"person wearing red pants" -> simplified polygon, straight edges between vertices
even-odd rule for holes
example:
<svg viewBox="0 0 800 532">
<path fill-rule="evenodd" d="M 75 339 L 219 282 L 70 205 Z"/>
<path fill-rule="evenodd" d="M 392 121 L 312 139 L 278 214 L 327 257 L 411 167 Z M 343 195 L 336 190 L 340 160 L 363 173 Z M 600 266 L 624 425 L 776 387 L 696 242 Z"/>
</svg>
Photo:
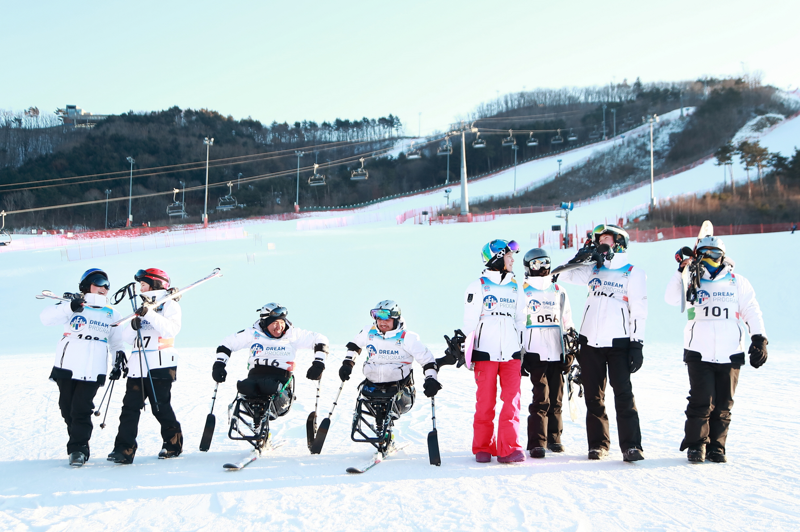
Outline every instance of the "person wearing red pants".
<svg viewBox="0 0 800 532">
<path fill-rule="evenodd" d="M 513 273 L 513 254 L 520 252 L 516 241 L 494 240 L 483 247 L 482 256 L 486 266 L 480 278 L 469 285 L 465 293 L 464 330 L 465 335 L 474 334 L 472 359 L 477 387 L 476 398 L 476 409 L 473 426 L 474 432 L 472 450 L 477 462 L 490 462 L 492 456 L 497 456 L 500 463 L 524 462 L 525 458 L 519 439 L 520 411 L 520 336 L 516 322 L 525 317 L 525 303 Z M 498 377 L 501 389 L 500 397 L 503 404 L 500 413 L 496 436 L 494 426 Z"/>
</svg>

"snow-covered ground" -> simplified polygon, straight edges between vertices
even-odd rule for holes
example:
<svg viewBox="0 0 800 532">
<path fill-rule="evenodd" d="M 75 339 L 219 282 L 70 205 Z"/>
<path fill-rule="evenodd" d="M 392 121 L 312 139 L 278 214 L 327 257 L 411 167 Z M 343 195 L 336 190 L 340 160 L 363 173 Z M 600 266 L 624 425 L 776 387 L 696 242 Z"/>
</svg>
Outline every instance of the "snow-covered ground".
<svg viewBox="0 0 800 532">
<path fill-rule="evenodd" d="M 439 357 L 444 347 L 442 336 L 462 325 L 462 291 L 481 272 L 480 247 L 492 238 L 515 238 L 525 250 L 536 246 L 535 235 L 557 221 L 553 212 L 503 217 L 488 223 L 422 226 L 389 221 L 325 231 L 296 231 L 296 222 L 273 222 L 247 226 L 251 238 L 207 243 L 70 262 L 56 249 L 2 254 L 0 371 L 6 378 L 0 396 L 0 529 L 243 530 L 284 529 L 373 530 L 377 527 L 404 530 L 550 530 L 795 530 L 800 519 L 800 471 L 794 459 L 799 424 L 790 404 L 800 385 L 800 352 L 793 339 L 800 285 L 783 281 L 778 289 L 771 283 L 774 266 L 800 262 L 800 248 L 789 233 L 725 237 L 729 255 L 737 262 L 737 271 L 751 279 L 764 312 L 771 353 L 764 368 L 742 368 L 728 444 L 729 464 L 690 465 L 678 448 L 682 437 L 688 380 L 682 360 L 683 314 L 663 302 L 663 291 L 675 268 L 673 253 L 690 239 L 631 245 L 629 261 L 648 272 L 649 315 L 644 366 L 633 378 L 647 460 L 632 465 L 621 462 L 611 404 L 612 458 L 599 463 L 586 460 L 585 422 L 565 420 L 565 455 L 511 465 L 475 463 L 470 451 L 475 385 L 467 369 L 443 368 L 440 377 L 445 389 L 437 397 L 437 421 L 443 466 L 429 466 L 425 442 L 430 426 L 430 407 L 420 388 L 414 409 L 400 420 L 398 440 L 412 442 L 408 449 L 360 477 L 347 476 L 345 468 L 368 459 L 372 448 L 349 441 L 349 432 L 359 372 L 346 384 L 322 455 L 310 456 L 305 443 L 305 419 L 314 406 L 314 384 L 304 378 L 312 354 L 299 354 L 297 399 L 290 413 L 273 424 L 273 434 L 287 444 L 241 472 L 223 472 L 221 464 L 246 453 L 246 445 L 227 440 L 226 407 L 234 397 L 235 381 L 246 375 L 246 354 L 235 353 L 216 402 L 217 428 L 209 453 L 196 450 L 214 387 L 210 374 L 215 348 L 223 337 L 254 323 L 258 307 L 272 300 L 287 306 L 294 325 L 327 334 L 333 345 L 322 384 L 321 415 L 326 415 L 340 383 L 336 374 L 346 344 L 370 319 L 367 312 L 381 299 L 394 298 L 402 307 L 409 329 L 416 331 Z M 105 268 L 114 288 L 130 281 L 137 268 L 163 267 L 180 287 L 221 266 L 225 274 L 183 297 L 183 328 L 176 342 L 181 358 L 172 400 L 185 437 L 185 453 L 178 459 L 158 461 L 159 428 L 147 409 L 140 425 L 139 449 L 134 465 L 117 467 L 104 460 L 113 447 L 122 393 L 115 389 L 105 430 L 95 426 L 90 463 L 78 470 L 66 466 L 66 429 L 58 411 L 56 386 L 47 380 L 60 330 L 41 326 L 37 315 L 48 302 L 33 299 L 40 290 L 75 291 L 80 274 L 89 267 Z M 641 202 L 637 192 L 576 208 L 571 217 L 576 223 L 612 217 Z M 657 191 L 691 192 L 711 184 L 711 174 L 679 175 L 657 183 Z M 800 121 L 791 120 L 762 137 L 762 145 L 792 152 Z M 583 287 L 567 287 L 574 306 L 581 306 L 587 294 Z M 569 259 L 571 252 L 552 250 L 556 264 Z M 530 403 L 530 384 L 523 384 L 523 405 Z M 521 254 L 514 270 L 522 275 Z M 409 198 L 405 209 L 418 206 Z"/>
</svg>

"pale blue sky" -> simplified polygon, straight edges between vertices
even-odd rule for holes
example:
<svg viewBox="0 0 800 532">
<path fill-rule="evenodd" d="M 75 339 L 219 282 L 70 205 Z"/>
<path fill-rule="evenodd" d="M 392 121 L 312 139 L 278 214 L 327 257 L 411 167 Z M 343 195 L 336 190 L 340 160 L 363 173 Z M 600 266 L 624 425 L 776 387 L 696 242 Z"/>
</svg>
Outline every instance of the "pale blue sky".
<svg viewBox="0 0 800 532">
<path fill-rule="evenodd" d="M 440 128 L 495 95 L 527 88 L 601 84 L 639 76 L 645 81 L 692 79 L 705 75 L 717 76 L 762 70 L 765 82 L 784 88 L 800 84 L 799 33 L 800 1 L 622 1 L 590 2 L 581 0 L 546 2 L 539 0 L 418 2 L 316 1 L 273 2 L 151 1 L 0 1 L 0 109 L 19 110 L 35 105 L 47 112 L 71 103 L 96 114 L 165 109 L 172 106 L 213 109 L 240 119 L 249 115 L 263 122 L 373 117 L 397 114 L 415 134 L 420 111 L 423 134 Z"/>
</svg>

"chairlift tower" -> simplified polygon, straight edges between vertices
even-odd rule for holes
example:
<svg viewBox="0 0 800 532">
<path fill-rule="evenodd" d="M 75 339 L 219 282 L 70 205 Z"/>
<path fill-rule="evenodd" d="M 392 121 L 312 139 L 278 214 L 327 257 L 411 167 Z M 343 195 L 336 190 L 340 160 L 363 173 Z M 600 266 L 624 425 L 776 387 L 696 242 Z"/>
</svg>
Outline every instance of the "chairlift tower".
<svg viewBox="0 0 800 532">
<path fill-rule="evenodd" d="M 653 136 L 653 123 L 659 121 L 659 118 L 657 114 L 653 114 L 649 119 L 650 129 L 650 152 L 651 166 L 650 203 L 650 208 L 651 210 L 655 208 L 654 183 L 654 159 Z"/>
<path fill-rule="evenodd" d="M 131 227 L 133 217 L 132 216 L 132 171 L 135 161 L 132 157 L 128 156 L 127 160 L 130 164 L 130 177 L 129 200 L 129 208 L 128 219 L 126 223 L 126 227 Z"/>
<path fill-rule="evenodd" d="M 298 157 L 297 170 L 297 180 L 296 197 L 295 206 L 299 206 L 299 180 L 300 158 L 305 155 L 303 151 L 295 151 L 295 155 Z"/>
<path fill-rule="evenodd" d="M 108 227 L 108 210 L 109 196 L 111 192 L 111 190 L 106 188 L 105 193 L 107 197 L 106 207 L 105 220 L 105 228 L 107 231 Z"/>
<path fill-rule="evenodd" d="M 204 143 L 207 147 L 206 175 L 205 189 L 204 212 L 203 218 L 204 228 L 208 228 L 208 212 L 207 208 L 208 200 L 208 187 L 209 165 L 209 160 L 210 148 L 213 144 L 215 138 L 204 137 Z"/>
</svg>

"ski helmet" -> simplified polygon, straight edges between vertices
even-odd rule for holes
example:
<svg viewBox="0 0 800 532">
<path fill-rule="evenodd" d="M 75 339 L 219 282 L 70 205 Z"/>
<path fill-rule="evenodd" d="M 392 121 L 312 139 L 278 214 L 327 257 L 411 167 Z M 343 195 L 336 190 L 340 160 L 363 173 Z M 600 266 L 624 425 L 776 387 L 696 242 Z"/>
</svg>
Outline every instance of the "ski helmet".
<svg viewBox="0 0 800 532">
<path fill-rule="evenodd" d="M 79 291 L 82 293 L 89 293 L 92 285 L 105 288 L 110 290 L 110 285 L 107 274 L 103 271 L 97 268 L 93 268 L 86 271 L 81 277 L 79 285 Z"/>
<path fill-rule="evenodd" d="M 383 320 L 393 319 L 393 329 L 397 328 L 401 314 L 401 309 L 395 301 L 391 300 L 383 300 L 377 304 L 370 312 L 370 316 L 377 321 L 378 319 Z"/>
<path fill-rule="evenodd" d="M 697 254 L 699 255 L 703 254 L 711 258 L 716 262 L 720 262 L 725 255 L 726 249 L 723 241 L 719 237 L 713 236 L 706 236 L 699 241 L 697 245 Z"/>
<path fill-rule="evenodd" d="M 519 245 L 513 240 L 509 241 L 497 239 L 486 244 L 482 249 L 482 258 L 487 268 L 498 271 L 502 271 L 504 264 L 504 256 L 508 253 L 519 253 Z"/>
<path fill-rule="evenodd" d="M 263 331 L 267 333 L 267 327 L 274 322 L 280 319 L 284 321 L 287 325 L 287 329 L 291 322 L 287 319 L 288 309 L 275 302 L 266 304 L 257 310 L 261 319 L 259 323 Z"/>
<path fill-rule="evenodd" d="M 627 249 L 630 239 L 629 234 L 622 228 L 618 226 L 610 224 L 603 224 L 596 226 L 592 232 L 592 240 L 596 245 L 599 244 L 599 238 L 604 234 L 610 234 L 614 240 L 614 244 L 612 251 L 616 253 L 624 253 Z"/>
<path fill-rule="evenodd" d="M 532 277 L 537 276 L 547 276 L 550 272 L 551 266 L 551 262 L 548 252 L 540 248 L 535 248 L 528 251 L 523 258 L 523 263 L 526 276 Z"/>
<path fill-rule="evenodd" d="M 170 288 L 170 279 L 167 273 L 161 269 L 153 268 L 149 268 L 145 270 L 140 270 L 135 274 L 134 279 L 138 282 L 145 282 L 155 290 L 166 289 Z"/>
</svg>

